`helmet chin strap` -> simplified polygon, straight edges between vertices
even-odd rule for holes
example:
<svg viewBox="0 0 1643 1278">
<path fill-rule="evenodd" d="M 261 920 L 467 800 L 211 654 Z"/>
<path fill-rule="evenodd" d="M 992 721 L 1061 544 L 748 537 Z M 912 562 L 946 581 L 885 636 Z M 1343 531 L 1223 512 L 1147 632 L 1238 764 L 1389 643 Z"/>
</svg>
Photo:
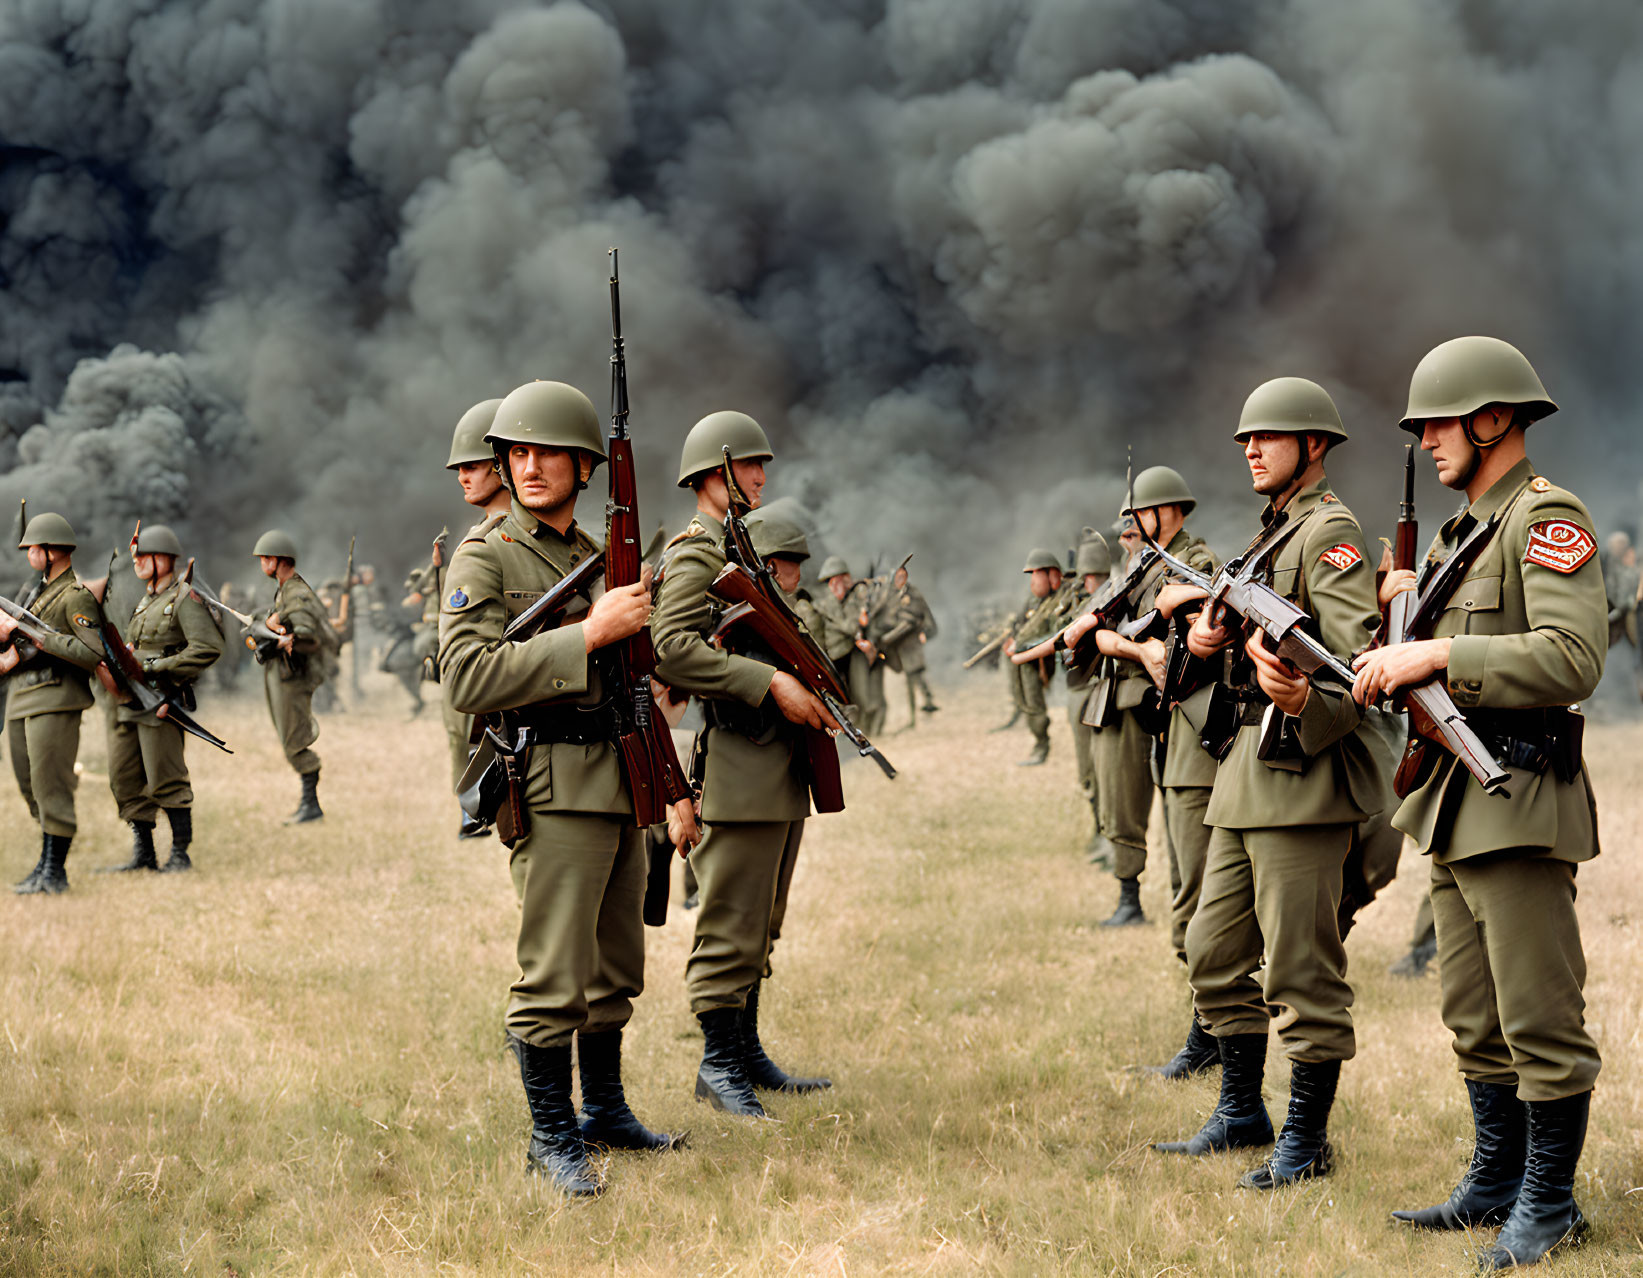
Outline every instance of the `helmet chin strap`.
<svg viewBox="0 0 1643 1278">
<path fill-rule="evenodd" d="M 1462 419 L 1463 432 L 1467 440 L 1474 447 L 1460 480 L 1458 487 L 1464 488 L 1470 484 L 1481 465 L 1485 451 L 1502 442 L 1510 432 L 1515 423 L 1509 415 L 1507 425 L 1489 440 L 1480 439 L 1475 430 L 1475 422 L 1483 409 Z"/>
</svg>

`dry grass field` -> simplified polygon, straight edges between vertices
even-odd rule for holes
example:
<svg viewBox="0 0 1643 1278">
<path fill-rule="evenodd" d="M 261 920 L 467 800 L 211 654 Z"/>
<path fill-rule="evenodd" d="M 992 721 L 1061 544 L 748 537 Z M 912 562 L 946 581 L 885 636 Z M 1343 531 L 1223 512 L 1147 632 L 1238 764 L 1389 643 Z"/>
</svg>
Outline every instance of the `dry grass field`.
<svg viewBox="0 0 1643 1278">
<path fill-rule="evenodd" d="M 1186 988 L 1162 927 L 1103 932 L 1115 887 L 1083 862 L 1086 814 L 1076 795 L 1063 718 L 1049 767 L 1018 771 L 1026 734 L 985 735 L 1000 710 L 995 677 L 967 683 L 918 731 L 884 738 L 901 780 L 852 765 L 849 812 L 811 824 L 766 1006 L 766 1038 L 783 1064 L 833 1075 L 831 1093 L 773 1100 L 774 1124 L 731 1123 L 691 1099 L 699 1042 L 680 983 L 692 920 L 675 905 L 667 927 L 650 933 L 649 985 L 628 1035 L 629 1098 L 646 1121 L 691 1133 L 684 1153 L 604 1159 L 606 1196 L 570 1206 L 521 1175 L 527 1115 L 499 1025 L 517 917 L 501 847 L 458 843 L 437 714 L 407 725 L 386 683 L 368 710 L 323 721 L 323 824 L 283 828 L 297 795 L 257 700 L 208 704 L 200 716 L 237 748 L 232 758 L 195 745 L 199 870 L 190 876 L 94 876 L 91 868 L 123 861 L 127 843 L 105 788 L 101 718 L 89 714 L 70 896 L 0 899 L 0 1274 L 662 1274 L 1355 1275 L 1468 1273 L 1476 1239 L 1414 1236 L 1391 1227 L 1386 1211 L 1440 1200 L 1468 1157 L 1470 1125 L 1430 978 L 1411 984 L 1384 974 L 1405 946 L 1424 866 L 1412 863 L 1350 938 L 1361 1050 L 1345 1070 L 1333 1130 L 1340 1162 L 1333 1178 L 1264 1197 L 1233 1188 L 1247 1156 L 1167 1161 L 1148 1142 L 1192 1131 L 1214 1100 L 1215 1078 L 1171 1085 L 1126 1068 L 1169 1056 L 1187 1024 Z M 1590 964 L 1589 1017 L 1606 1057 L 1578 1192 L 1595 1228 L 1592 1244 L 1546 1268 L 1559 1276 L 1643 1273 L 1643 1070 L 1637 1050 L 1643 1016 L 1643 885 L 1637 878 L 1643 727 L 1595 726 L 1588 738 L 1608 853 L 1582 872 L 1580 906 Z M 0 792 L 5 880 L 22 877 L 37 851 L 9 775 Z M 1143 889 L 1148 914 L 1162 918 L 1168 872 L 1157 858 Z M 1266 1092 L 1280 1119 L 1289 1072 L 1273 1051 Z"/>
</svg>

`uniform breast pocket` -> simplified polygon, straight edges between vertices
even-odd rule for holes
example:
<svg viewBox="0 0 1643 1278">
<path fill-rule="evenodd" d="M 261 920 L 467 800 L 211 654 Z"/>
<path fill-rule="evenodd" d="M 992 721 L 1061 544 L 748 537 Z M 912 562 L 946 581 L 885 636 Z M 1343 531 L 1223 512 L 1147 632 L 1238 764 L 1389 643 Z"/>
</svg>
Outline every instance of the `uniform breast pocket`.
<svg viewBox="0 0 1643 1278">
<path fill-rule="evenodd" d="M 510 621 L 525 611 L 545 593 L 541 591 L 503 591 L 505 607 Z"/>
<path fill-rule="evenodd" d="M 1495 628 L 1492 621 L 1492 614 L 1498 614 L 1502 605 L 1502 578 L 1499 574 L 1464 579 L 1451 597 L 1443 619 L 1443 630 L 1449 634 L 1491 633 Z"/>
<path fill-rule="evenodd" d="M 1293 600 L 1297 597 L 1300 569 L 1296 567 L 1275 568 L 1272 578 L 1272 589 L 1285 598 Z"/>
</svg>

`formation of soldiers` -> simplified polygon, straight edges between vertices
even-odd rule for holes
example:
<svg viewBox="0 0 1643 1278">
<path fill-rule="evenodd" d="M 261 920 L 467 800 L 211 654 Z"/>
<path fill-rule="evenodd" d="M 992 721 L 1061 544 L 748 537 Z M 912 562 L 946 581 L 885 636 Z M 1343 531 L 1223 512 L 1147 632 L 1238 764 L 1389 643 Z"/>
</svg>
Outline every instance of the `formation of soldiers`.
<svg viewBox="0 0 1643 1278">
<path fill-rule="evenodd" d="M 1433 459 L 1441 483 L 1466 497 L 1417 565 L 1410 508 L 1407 564 L 1374 552 L 1357 518 L 1331 490 L 1325 464 L 1348 436 L 1329 393 L 1305 378 L 1278 377 L 1251 392 L 1233 434 L 1264 504 L 1259 535 L 1226 566 L 1185 527 L 1196 503 L 1182 475 L 1162 465 L 1135 475 L 1118 527 L 1121 555 L 1087 527 L 1067 581 L 1053 552 L 1029 552 L 1030 601 L 984 640 L 1008 653 L 1011 701 L 1034 735 L 1033 766 L 1050 751 L 1044 690 L 1064 654 L 1080 786 L 1096 815 L 1090 857 L 1112 868 L 1120 893 L 1109 927 L 1144 923 L 1139 896 L 1154 789 L 1160 792 L 1171 878 L 1171 944 L 1185 966 L 1194 1011 L 1182 1050 L 1156 1072 L 1172 1080 L 1220 1067 L 1221 1096 L 1198 1133 L 1153 1147 L 1176 1157 L 1272 1147 L 1239 1185 L 1261 1191 L 1328 1174 L 1335 1159 L 1327 1128 L 1343 1063 L 1356 1052 L 1343 939 L 1357 912 L 1393 876 L 1403 836 L 1430 859 L 1430 887 L 1408 969 L 1430 943 L 1439 964 L 1443 1008 L 1476 1125 L 1472 1160 L 1446 1202 L 1392 1216 L 1423 1230 L 1501 1229 L 1478 1258 L 1486 1270 L 1529 1265 L 1587 1231 L 1572 1191 L 1600 1057 L 1583 1021 L 1585 965 L 1574 904 L 1577 867 L 1598 853 L 1594 795 L 1581 758 L 1580 702 L 1597 688 L 1612 635 L 1636 624 L 1637 575 L 1628 545 L 1612 544 L 1606 574 L 1589 514 L 1574 495 L 1537 474 L 1526 453 L 1526 431 L 1556 408 L 1524 355 L 1501 340 L 1472 336 L 1440 344 L 1415 367 L 1402 426 Z M 1274 1028 L 1292 1068 L 1287 1116 L 1276 1135 L 1261 1097 L 1269 1034 Z"/>
<path fill-rule="evenodd" d="M 1266 1191 L 1330 1172 L 1328 1125 L 1342 1066 L 1356 1051 L 1343 939 L 1356 913 L 1390 877 L 1405 834 L 1428 856 L 1443 1007 L 1477 1127 L 1471 1164 L 1445 1203 L 1393 1215 L 1419 1229 L 1501 1228 L 1480 1259 L 1490 1269 L 1533 1263 L 1585 1231 L 1572 1191 L 1600 1056 L 1584 1026 L 1584 963 L 1574 905 L 1577 866 L 1597 853 L 1595 802 L 1580 754 L 1579 703 L 1600 678 L 1613 614 L 1590 518 L 1576 497 L 1535 474 L 1525 432 L 1556 408 L 1520 351 L 1476 336 L 1441 344 L 1416 367 L 1402 423 L 1466 503 L 1416 565 L 1383 562 L 1325 474 L 1347 433 L 1325 389 L 1288 376 L 1255 388 L 1233 433 L 1264 505 L 1259 535 L 1227 566 L 1186 527 L 1197 503 L 1181 473 L 1158 465 L 1135 477 L 1112 540 L 1087 527 L 1070 566 L 1040 548 L 1025 558 L 1030 598 L 992 637 L 1040 765 L 1052 749 L 1045 691 L 1065 653 L 1078 781 L 1093 813 L 1089 854 L 1118 880 L 1111 927 L 1139 925 L 1153 791 L 1160 791 L 1171 882 L 1171 941 L 1192 990 L 1190 1029 L 1165 1078 L 1222 1069 L 1220 1098 L 1198 1133 L 1154 1148 L 1179 1157 L 1273 1146 L 1239 1184 Z M 638 582 L 604 585 L 605 547 L 576 521 L 580 495 L 613 458 L 591 400 L 568 384 L 540 380 L 476 405 L 457 423 L 448 464 L 480 521 L 408 584 L 416 678 L 439 683 L 464 837 L 500 836 L 520 905 L 518 967 L 504 1018 L 530 1117 L 527 1167 L 573 1197 L 602 1191 L 588 1148 L 668 1151 L 682 1139 L 644 1126 L 624 1099 L 621 1037 L 644 986 L 644 917 L 660 854 L 686 856 L 698 887 L 685 989 L 704 1038 L 695 1096 L 733 1117 L 766 1118 L 766 1096 L 830 1088 L 829 1078 L 789 1074 L 767 1053 L 760 1014 L 807 820 L 839 807 L 814 746 L 831 732 L 877 734 L 886 722 L 885 669 L 905 675 L 910 723 L 935 710 L 923 652 L 936 620 L 902 563 L 857 581 L 836 555 L 822 563 L 815 595 L 800 586 L 810 542 L 794 520 L 759 510 L 774 449 L 757 421 L 733 410 L 703 417 L 683 440 L 677 484 L 696 498 L 696 515 Z M 253 617 L 191 582 L 170 529 L 144 528 L 132 544 L 136 598 L 74 574 L 75 531 L 60 514 L 31 519 L 21 538 L 39 582 L 0 618 L 12 766 L 42 836 L 40 860 L 18 892 L 61 892 L 75 825 L 73 764 L 94 678 L 107 681 L 111 788 L 134 841 L 128 871 L 189 868 L 192 794 L 183 749 L 194 682 L 247 630 L 258 652 L 272 725 L 301 788 L 293 823 L 320 819 L 314 700 L 354 622 L 352 576 L 321 596 L 299 577 L 293 539 L 270 530 L 252 548 L 276 595 Z M 701 715 L 684 786 L 669 784 L 671 759 L 635 766 L 636 713 L 677 721 L 693 700 Z M 756 575 L 826 668 L 819 671 L 725 592 L 736 573 Z M 1287 1117 L 1275 1134 L 1261 1096 L 1271 1029 L 1292 1066 Z M 153 839 L 161 810 L 172 838 L 163 867 Z"/>
</svg>

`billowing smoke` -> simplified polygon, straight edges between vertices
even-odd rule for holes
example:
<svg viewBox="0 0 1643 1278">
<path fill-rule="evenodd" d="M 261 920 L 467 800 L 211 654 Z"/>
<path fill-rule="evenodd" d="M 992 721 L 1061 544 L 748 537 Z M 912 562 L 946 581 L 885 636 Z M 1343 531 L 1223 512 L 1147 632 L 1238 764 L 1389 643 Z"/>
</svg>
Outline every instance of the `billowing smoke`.
<svg viewBox="0 0 1643 1278">
<path fill-rule="evenodd" d="M 779 449 L 772 487 L 805 503 L 830 543 L 860 565 L 906 554 L 948 607 L 1008 585 L 1028 544 L 1066 547 L 1080 525 L 1113 519 L 1126 459 L 1177 464 L 1202 497 L 1200 522 L 1227 543 L 1251 522 L 1254 503 L 1228 437 L 1246 392 L 1278 373 L 1310 375 L 1334 391 L 1356 441 L 1334 457 L 1336 484 L 1374 528 L 1392 517 L 1395 421 L 1412 364 L 1436 340 L 1479 330 L 1527 350 L 1565 411 L 1535 431 L 1540 466 L 1589 496 L 1605 524 L 1634 520 L 1643 189 L 1643 10 L 1625 0 L 1390 0 L 1371 6 L 1344 0 L 618 0 L 529 4 L 493 0 L 220 0 L 209 7 L 35 0 L 0 13 L 0 416 L 0 502 L 59 507 L 92 538 L 122 539 L 135 517 L 172 522 L 217 572 L 239 571 L 256 532 L 283 523 L 328 567 L 357 530 L 363 557 L 403 568 L 456 506 L 443 462 L 454 420 L 467 405 L 540 375 L 573 381 L 602 402 L 608 349 L 605 248 L 622 246 L 625 314 L 647 519 L 679 524 L 689 504 L 671 487 L 680 438 L 705 411 L 738 406 L 765 420 Z M 1425 479 L 1429 523 L 1450 503 Z"/>
</svg>

